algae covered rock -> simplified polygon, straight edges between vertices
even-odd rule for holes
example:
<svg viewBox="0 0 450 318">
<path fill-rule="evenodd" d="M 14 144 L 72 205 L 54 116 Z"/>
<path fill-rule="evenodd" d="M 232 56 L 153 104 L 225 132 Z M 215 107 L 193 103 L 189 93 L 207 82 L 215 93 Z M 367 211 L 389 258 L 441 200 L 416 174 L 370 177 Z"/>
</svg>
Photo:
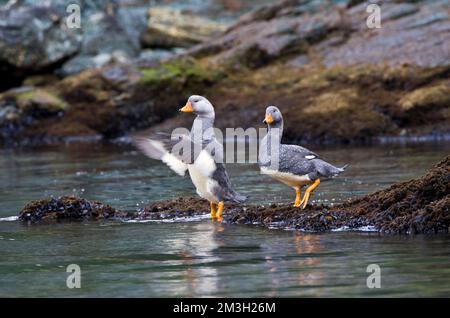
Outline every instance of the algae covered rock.
<svg viewBox="0 0 450 318">
<path fill-rule="evenodd" d="M 42 89 L 32 89 L 32 90 L 20 93 L 16 97 L 17 106 L 23 110 L 34 108 L 41 110 L 45 110 L 51 112 L 57 112 L 66 110 L 70 107 L 66 102 L 54 94 Z"/>
<path fill-rule="evenodd" d="M 350 212 L 360 216 L 369 224 L 374 224 L 381 232 L 396 233 L 432 233 L 449 232 L 450 222 L 450 156 L 449 155 L 431 169 L 423 176 L 410 181 L 395 184 L 388 188 L 352 201 L 343 205 L 339 210 Z"/>
<path fill-rule="evenodd" d="M 63 197 L 39 200 L 28 203 L 19 213 L 19 220 L 31 222 L 46 221 L 77 220 L 95 220 L 116 218 L 120 217 L 122 218 L 127 217 L 127 214 L 108 205 L 97 201 L 90 201 L 73 196 L 63 196 Z"/>
</svg>

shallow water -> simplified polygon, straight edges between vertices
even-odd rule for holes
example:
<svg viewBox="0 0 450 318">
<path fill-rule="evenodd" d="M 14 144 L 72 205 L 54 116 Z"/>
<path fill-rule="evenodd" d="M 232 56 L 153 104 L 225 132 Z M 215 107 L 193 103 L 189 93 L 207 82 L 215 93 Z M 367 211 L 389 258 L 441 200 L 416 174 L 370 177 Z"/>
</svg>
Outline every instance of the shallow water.
<svg viewBox="0 0 450 318">
<path fill-rule="evenodd" d="M 315 234 L 239 225 L 216 224 L 203 217 L 189 222 L 155 223 L 93 222 L 27 226 L 11 219 L 29 200 L 72 193 L 91 199 L 97 199 L 127 210 L 135 210 L 155 200 L 194 195 L 193 187 L 188 179 L 179 178 L 166 167 L 145 158 L 131 148 L 111 145 L 89 144 L 21 150 L 0 150 L 0 283 L 0 296 L 76 297 L 89 296 L 96 297 L 235 296 L 450 296 L 450 239 L 449 235 L 431 236 L 390 236 L 373 233 L 351 233 L 347 232 Z M 324 149 L 313 148 L 326 159 L 338 165 L 349 163 L 348 171 L 337 179 L 321 184 L 312 201 L 334 204 L 353 197 L 384 188 L 393 183 L 419 176 L 450 152 L 450 143 L 429 143 L 410 145 L 389 145 L 366 147 L 338 146 Z M 255 165 L 228 165 L 233 183 L 240 192 L 250 196 L 250 203 L 289 202 L 294 199 L 294 191 L 259 174 Z M 66 265 L 79 264 L 82 274 L 82 289 L 67 289 L 66 284 Z M 370 289 L 366 287 L 367 266 L 373 263 L 381 266 L 381 289 Z"/>
</svg>

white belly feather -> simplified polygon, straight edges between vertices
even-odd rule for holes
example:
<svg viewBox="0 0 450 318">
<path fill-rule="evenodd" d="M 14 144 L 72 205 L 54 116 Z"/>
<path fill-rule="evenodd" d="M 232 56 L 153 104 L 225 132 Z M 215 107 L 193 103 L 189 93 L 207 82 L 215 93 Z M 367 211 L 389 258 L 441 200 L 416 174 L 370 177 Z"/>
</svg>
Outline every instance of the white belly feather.
<svg viewBox="0 0 450 318">
<path fill-rule="evenodd" d="M 196 188 L 197 194 L 201 197 L 211 202 L 218 203 L 219 201 L 217 197 L 213 194 L 212 190 L 217 183 L 216 181 L 202 174 L 200 170 L 193 165 L 189 165 L 188 168 L 191 179 L 193 183 Z"/>
<path fill-rule="evenodd" d="M 297 175 L 290 173 L 286 172 L 282 172 L 275 170 L 269 169 L 265 167 L 261 167 L 261 173 L 264 174 L 268 175 L 275 179 L 288 185 L 288 186 L 295 187 L 303 186 L 303 185 L 311 183 L 311 180 L 308 175 Z"/>
<path fill-rule="evenodd" d="M 216 166 L 214 160 L 207 152 L 203 150 L 199 155 L 194 164 L 188 165 L 188 169 L 191 179 L 193 183 L 196 188 L 197 194 L 201 197 L 211 202 L 218 203 L 219 199 L 214 195 L 213 190 L 218 184 L 215 180 L 210 177 L 215 172 Z"/>
</svg>

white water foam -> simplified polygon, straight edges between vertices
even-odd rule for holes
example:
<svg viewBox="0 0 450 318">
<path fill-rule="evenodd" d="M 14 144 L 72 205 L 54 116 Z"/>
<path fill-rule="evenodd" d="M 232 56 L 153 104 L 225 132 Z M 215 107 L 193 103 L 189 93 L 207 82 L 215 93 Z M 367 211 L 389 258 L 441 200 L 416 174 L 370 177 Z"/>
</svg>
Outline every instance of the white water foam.
<svg viewBox="0 0 450 318">
<path fill-rule="evenodd" d="M 0 218 L 0 221 L 16 221 L 18 220 L 18 216 L 10 216 L 8 217 Z"/>
<path fill-rule="evenodd" d="M 378 231 L 375 226 L 373 226 L 367 225 L 369 226 L 364 226 L 357 228 L 351 228 L 347 226 L 345 226 L 330 230 L 333 232 L 341 232 L 350 231 L 369 232 L 378 232 Z"/>
<path fill-rule="evenodd" d="M 199 221 L 210 218 L 210 214 L 198 214 L 198 215 L 183 217 L 179 217 L 163 219 L 152 219 L 138 220 L 134 219 L 130 220 L 126 220 L 123 222 L 128 223 L 147 223 L 151 222 L 156 223 L 166 223 L 187 222 L 192 222 Z"/>
</svg>

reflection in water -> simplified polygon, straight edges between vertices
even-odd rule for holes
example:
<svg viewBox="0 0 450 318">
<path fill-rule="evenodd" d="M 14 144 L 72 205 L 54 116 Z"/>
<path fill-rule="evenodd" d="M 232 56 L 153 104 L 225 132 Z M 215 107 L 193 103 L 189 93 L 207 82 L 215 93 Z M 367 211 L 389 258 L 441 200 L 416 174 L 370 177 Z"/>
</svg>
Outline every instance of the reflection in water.
<svg viewBox="0 0 450 318">
<path fill-rule="evenodd" d="M 180 250 L 181 259 L 178 264 L 174 263 L 172 265 L 183 265 L 184 271 L 182 275 L 182 280 L 186 283 L 177 285 L 177 289 L 175 290 L 175 294 L 184 295 L 189 294 L 194 296 L 196 295 L 215 294 L 218 290 L 218 281 L 219 277 L 217 268 L 213 265 L 221 261 L 220 255 L 215 255 L 214 252 L 220 244 L 216 234 L 224 231 L 223 225 L 208 222 L 196 224 L 197 230 L 190 235 L 182 239 L 170 240 L 169 244 L 173 244 L 174 249 Z"/>
<path fill-rule="evenodd" d="M 321 236 L 319 235 L 303 234 L 297 234 L 294 239 L 295 244 L 295 248 L 299 256 L 309 255 L 303 259 L 299 259 L 296 263 L 299 268 L 305 268 L 305 272 L 300 271 L 298 275 L 298 284 L 301 286 L 306 285 L 320 285 L 324 281 L 325 277 L 325 272 L 317 269 L 322 267 L 320 267 L 321 260 L 318 256 L 323 249 L 323 247 L 320 242 Z"/>
<path fill-rule="evenodd" d="M 278 253 L 286 253 L 281 257 L 273 258 L 273 252 L 265 256 L 266 266 L 268 272 L 271 278 L 271 291 L 270 296 L 274 297 L 279 296 L 278 291 L 283 288 L 287 287 L 292 288 L 303 288 L 309 286 L 317 286 L 321 284 L 325 278 L 325 274 L 321 269 L 321 260 L 319 256 L 323 248 L 320 241 L 322 236 L 317 235 L 298 233 L 294 233 L 292 240 L 292 247 L 286 246 L 281 251 L 279 246 L 275 247 Z M 289 280 L 289 286 L 286 286 L 286 280 Z M 291 273 L 296 273 L 293 277 Z"/>
</svg>

